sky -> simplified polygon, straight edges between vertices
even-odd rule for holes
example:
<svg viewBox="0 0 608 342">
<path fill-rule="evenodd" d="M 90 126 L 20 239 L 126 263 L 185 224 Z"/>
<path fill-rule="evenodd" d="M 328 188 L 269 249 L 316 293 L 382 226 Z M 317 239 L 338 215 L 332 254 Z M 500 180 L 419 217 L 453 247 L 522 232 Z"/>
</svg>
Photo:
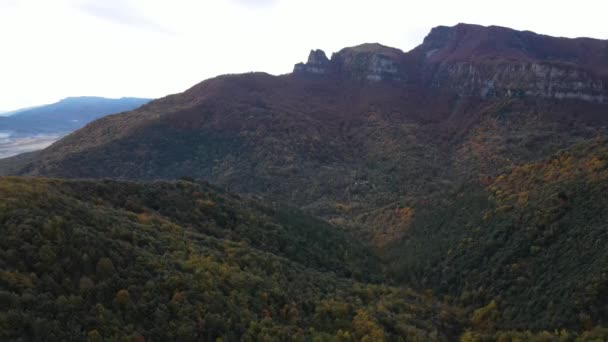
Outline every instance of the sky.
<svg viewBox="0 0 608 342">
<path fill-rule="evenodd" d="M 0 0 L 0 111 L 51 103 L 68 96 L 141 97 L 156 98 L 183 91 L 202 80 L 222 74 L 261 71 L 276 74 L 290 73 L 295 63 L 305 61 L 310 50 L 320 48 L 330 55 L 344 47 L 370 42 L 377 42 L 407 51 L 420 44 L 431 28 L 440 25 L 454 25 L 461 22 L 485 25 L 498 25 L 563 37 L 588 37 L 608 39 L 608 0 L 511 0 L 507 1 L 449 0 L 369 0 L 170 0 Z"/>
</svg>

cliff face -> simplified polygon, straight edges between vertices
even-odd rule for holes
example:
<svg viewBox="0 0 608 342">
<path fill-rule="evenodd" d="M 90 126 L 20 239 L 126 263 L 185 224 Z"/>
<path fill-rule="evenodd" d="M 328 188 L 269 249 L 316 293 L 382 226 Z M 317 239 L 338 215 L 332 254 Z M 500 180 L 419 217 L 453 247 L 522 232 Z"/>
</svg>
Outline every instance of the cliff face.
<svg viewBox="0 0 608 342">
<path fill-rule="evenodd" d="M 330 61 L 322 50 L 314 50 L 310 53 L 307 64 L 301 63 L 297 64 L 294 68 L 294 73 L 299 74 L 330 74 L 343 76 L 352 80 L 369 81 L 374 82 L 384 80 L 402 81 L 405 80 L 405 74 L 400 68 L 400 60 L 404 54 L 401 50 L 396 49 L 377 44 L 365 44 L 354 47 L 343 49 L 333 54 Z"/>
<path fill-rule="evenodd" d="M 421 45 L 407 53 L 377 44 L 367 44 L 345 49 L 333 54 L 330 61 L 321 50 L 312 51 L 308 63 L 296 65 L 294 72 L 300 74 L 325 74 L 357 80 L 375 82 L 388 80 L 410 86 L 452 92 L 460 96 L 497 97 L 512 97 L 531 96 L 560 99 L 573 99 L 602 103 L 608 101 L 608 41 L 584 38 L 571 39 L 546 36 L 527 31 L 518 31 L 501 27 L 460 24 L 453 27 L 440 26 L 433 29 Z"/>
<path fill-rule="evenodd" d="M 589 72 L 573 66 L 558 66 L 540 62 L 508 63 L 497 65 L 486 65 L 467 62 L 454 64 L 445 63 L 438 66 L 430 81 L 430 85 L 434 87 L 443 87 L 455 91 L 462 96 L 499 97 L 532 96 L 562 99 L 576 99 L 601 103 L 608 101 L 606 83 L 595 75 Z"/>
<path fill-rule="evenodd" d="M 347 75 L 352 79 L 372 81 L 372 82 L 384 80 L 401 81 L 405 81 L 405 75 L 401 67 L 401 59 L 404 54 L 401 50 L 396 49 L 377 44 L 365 44 L 354 47 L 343 49 L 332 55 L 331 61 L 336 71 Z"/>
<path fill-rule="evenodd" d="M 574 39 L 558 38 L 536 34 L 528 31 L 518 31 L 501 27 L 487 27 L 461 24 L 453 27 L 438 27 L 433 29 L 420 46 L 410 52 L 418 57 L 429 85 L 435 87 L 444 87 L 455 91 L 460 95 L 475 95 L 483 97 L 535 96 L 561 99 L 565 98 L 596 102 L 603 102 L 607 100 L 608 41 L 583 38 Z"/>
</svg>

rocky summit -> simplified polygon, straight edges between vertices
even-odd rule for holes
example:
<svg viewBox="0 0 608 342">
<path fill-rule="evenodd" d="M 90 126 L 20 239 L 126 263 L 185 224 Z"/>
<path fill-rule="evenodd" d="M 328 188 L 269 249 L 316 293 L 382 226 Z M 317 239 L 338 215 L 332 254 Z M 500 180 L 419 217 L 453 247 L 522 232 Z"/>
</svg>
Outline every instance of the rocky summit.
<svg viewBox="0 0 608 342">
<path fill-rule="evenodd" d="M 400 50 L 376 44 L 366 44 L 338 51 L 328 61 L 324 52 L 320 50 L 311 51 L 308 62 L 296 64 L 294 74 L 333 74 L 357 80 L 378 81 L 385 80 L 396 81 L 410 86 L 427 87 L 454 91 L 463 96 L 500 97 L 533 96 L 563 99 L 576 99 L 602 103 L 608 100 L 608 45 L 606 41 L 586 38 L 570 39 L 545 36 L 526 31 L 522 32 L 503 27 L 460 24 L 453 27 L 440 26 L 432 29 L 421 45 L 406 54 Z"/>
</svg>

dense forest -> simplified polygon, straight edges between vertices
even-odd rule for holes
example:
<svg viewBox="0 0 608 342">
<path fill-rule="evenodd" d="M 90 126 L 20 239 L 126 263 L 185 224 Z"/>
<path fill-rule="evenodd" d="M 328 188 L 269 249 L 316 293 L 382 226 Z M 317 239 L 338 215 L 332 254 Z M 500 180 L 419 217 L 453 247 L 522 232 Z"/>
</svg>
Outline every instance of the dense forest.
<svg viewBox="0 0 608 342">
<path fill-rule="evenodd" d="M 256 202 L 221 193 L 209 186 L 185 181 L 147 184 L 20 178 L 1 178 L 0 225 L 2 232 L 0 266 L 0 340 L 80 340 L 84 333 L 89 341 L 112 340 L 250 340 L 377 340 L 406 336 L 423 340 L 447 340 L 459 333 L 459 310 L 441 303 L 430 294 L 419 294 L 410 289 L 375 284 L 380 278 L 375 259 L 365 248 L 324 223 L 304 215 L 264 206 Z"/>
<path fill-rule="evenodd" d="M 608 219 L 606 210 L 608 203 L 608 145 L 605 139 L 599 139 L 558 153 L 544 161 L 515 166 L 509 172 L 490 179 L 484 179 L 484 184 L 466 184 L 444 197 L 431 199 L 428 204 L 415 206 L 417 213 L 410 225 L 408 238 L 396 244 L 389 254 L 394 273 L 403 281 L 453 296 L 464 305 L 480 306 L 493 300 L 500 304 L 501 315 L 498 326 L 504 329 L 543 329 L 549 327 L 565 327 L 580 329 L 595 325 L 606 325 L 607 309 L 606 303 L 608 252 L 604 247 L 608 240 Z"/>
<path fill-rule="evenodd" d="M 579 149 L 546 162 L 514 169 L 511 174 L 499 177 L 487 188 L 493 195 L 482 220 L 495 222 L 485 232 L 473 228 L 443 259 L 429 240 L 429 263 L 413 267 L 400 260 L 401 270 L 383 269 L 373 250 L 324 222 L 290 208 L 275 208 L 255 200 L 225 193 L 209 185 L 189 181 L 142 183 L 107 181 L 74 181 L 39 178 L 1 177 L 0 224 L 2 231 L 0 267 L 0 339 L 5 340 L 105 340 L 297 340 L 380 341 L 384 340 L 445 341 L 451 340 L 474 341 L 499 339 L 548 341 L 602 340 L 608 333 L 592 320 L 603 310 L 602 278 L 578 279 L 582 276 L 602 274 L 605 259 L 589 260 L 589 267 L 599 267 L 593 272 L 560 274 L 574 277 L 553 282 L 553 290 L 524 290 L 527 276 L 547 277 L 546 282 L 551 285 L 552 268 L 541 264 L 568 246 L 549 244 L 546 232 L 559 229 L 577 216 L 607 203 L 600 202 L 606 183 L 606 149 L 593 146 Z M 528 243 L 499 249 L 500 253 L 491 254 L 487 243 L 507 243 L 499 236 L 510 229 L 509 220 L 521 219 L 528 210 L 537 211 L 542 199 L 554 204 L 537 224 L 521 233 L 537 236 Z M 555 312 L 567 322 L 569 311 L 576 312 L 582 327 L 568 327 L 558 320 L 552 323 L 561 330 L 522 330 L 510 322 L 550 319 L 537 314 Z M 441 271 L 421 270 L 441 277 L 420 282 L 429 286 L 427 290 L 414 290 L 398 285 L 393 278 L 435 265 Z M 567 188 L 572 181 L 585 183 L 576 196 L 586 196 L 583 208 L 569 208 L 563 196 L 575 196 Z M 603 233 L 600 225 L 595 229 L 577 229 L 562 241 L 592 239 Z M 494 274 L 478 273 L 472 263 L 497 263 Z M 536 191 L 530 184 L 548 182 L 552 190 Z M 583 307 L 593 311 L 577 313 L 576 309 Z M 568 255 L 574 268 L 579 261 Z M 565 301 L 545 303 L 560 297 Z M 569 295 L 555 296 L 552 291 Z M 587 258 L 582 248 L 580 258 Z M 519 194 L 526 188 L 529 195 Z M 521 302 L 533 300 L 529 306 Z M 513 313 L 523 305 L 527 308 Z"/>
</svg>

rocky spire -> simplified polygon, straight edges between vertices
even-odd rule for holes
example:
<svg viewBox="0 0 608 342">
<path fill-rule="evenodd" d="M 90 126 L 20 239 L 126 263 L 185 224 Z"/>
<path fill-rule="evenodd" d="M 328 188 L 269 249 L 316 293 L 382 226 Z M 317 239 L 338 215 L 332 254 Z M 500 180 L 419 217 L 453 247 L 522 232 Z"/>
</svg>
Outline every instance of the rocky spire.
<svg viewBox="0 0 608 342">
<path fill-rule="evenodd" d="M 323 74 L 327 72 L 330 62 L 326 55 L 324 51 L 318 49 L 316 50 L 311 50 L 306 64 L 302 63 L 296 64 L 294 68 L 294 73 L 303 72 L 311 73 L 316 74 Z"/>
</svg>

